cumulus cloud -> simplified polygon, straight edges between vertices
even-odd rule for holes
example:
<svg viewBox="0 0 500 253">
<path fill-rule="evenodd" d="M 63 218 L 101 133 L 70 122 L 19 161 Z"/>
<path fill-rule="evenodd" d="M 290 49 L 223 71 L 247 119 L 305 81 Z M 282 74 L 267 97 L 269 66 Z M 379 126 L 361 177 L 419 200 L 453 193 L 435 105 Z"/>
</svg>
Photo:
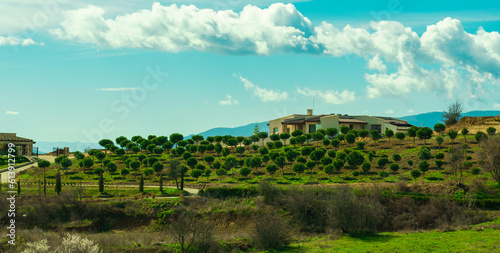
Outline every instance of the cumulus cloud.
<svg viewBox="0 0 500 253">
<path fill-rule="evenodd" d="M 278 90 L 273 90 L 262 88 L 252 83 L 252 82 L 245 78 L 239 75 L 239 79 L 243 82 L 245 89 L 251 91 L 254 96 L 258 97 L 261 101 L 265 102 L 272 101 L 277 101 L 284 100 L 288 98 L 288 93 L 286 92 L 281 92 Z"/>
<path fill-rule="evenodd" d="M 353 91 L 344 90 L 340 92 L 335 90 L 312 90 L 308 88 L 303 88 L 297 87 L 296 90 L 298 94 L 306 96 L 316 96 L 321 98 L 325 103 L 334 104 L 342 104 L 356 100 L 355 99 L 355 92 Z"/>
<path fill-rule="evenodd" d="M 0 46 L 15 46 L 20 45 L 20 46 L 39 45 L 45 45 L 42 43 L 38 43 L 33 40 L 34 39 L 29 38 L 23 39 L 13 36 L 9 36 L 5 37 L 6 36 L 0 36 Z"/>
<path fill-rule="evenodd" d="M 6 114 L 11 115 L 18 115 L 19 113 L 20 112 L 10 111 L 6 111 Z"/>
<path fill-rule="evenodd" d="M 137 88 L 127 87 L 122 87 L 118 88 L 100 88 L 96 90 L 103 91 L 125 91 L 134 90 Z"/>
<path fill-rule="evenodd" d="M 395 113 L 393 109 L 389 109 L 384 112 L 387 114 L 394 114 Z"/>
<path fill-rule="evenodd" d="M 61 24 L 61 28 L 51 30 L 51 33 L 61 38 L 94 44 L 103 47 L 115 48 L 128 47 L 174 52 L 196 50 L 223 53 L 248 54 L 268 54 L 280 51 L 306 51 L 314 49 L 307 37 L 311 35 L 312 29 L 311 22 L 306 18 L 291 4 L 286 5 L 278 3 L 262 9 L 248 4 L 239 14 L 231 10 L 216 11 L 209 9 L 199 9 L 192 5 L 178 5 L 163 6 L 159 3 L 154 3 L 151 10 L 141 10 L 134 13 L 118 16 L 114 19 L 104 19 L 105 10 L 95 6 L 65 12 L 65 19 Z"/>
<path fill-rule="evenodd" d="M 368 98 L 391 97 L 404 97 L 414 92 L 431 92 L 451 98 L 459 95 L 471 98 L 480 98 L 482 93 L 488 95 L 488 87 L 497 86 L 500 70 L 500 34 L 479 28 L 475 34 L 466 32 L 458 19 L 447 18 L 428 26 L 421 36 L 401 23 L 393 21 L 372 22 L 369 27 L 358 28 L 348 25 L 340 29 L 327 22 L 323 22 L 315 26 L 291 4 L 276 3 L 264 8 L 248 5 L 239 13 L 229 10 L 200 9 L 192 5 L 175 5 L 163 6 L 159 3 L 154 3 L 151 9 L 146 9 L 123 15 L 108 17 L 102 7 L 91 6 L 66 12 L 65 17 L 59 28 L 50 31 L 59 38 L 93 44 L 105 48 L 137 48 L 169 52 L 190 51 L 216 52 L 222 54 L 246 54 L 265 55 L 281 53 L 300 53 L 319 54 L 337 57 L 348 55 L 355 55 L 367 59 L 367 68 L 378 72 L 365 74 L 366 90 Z M 273 92 L 253 86 L 250 88 L 262 98 Z M 351 97 L 350 92 L 344 93 L 329 92 L 330 97 Z M 282 99 L 287 97 L 286 93 L 281 93 Z M 281 94 L 276 92 L 271 97 Z"/>
<path fill-rule="evenodd" d="M 226 99 L 227 100 L 223 100 L 219 101 L 219 104 L 224 106 L 229 105 L 236 105 L 240 102 L 238 100 L 234 99 L 233 99 L 231 95 L 227 94 Z"/>
<path fill-rule="evenodd" d="M 410 113 L 414 113 L 414 109 L 410 109 L 406 112 Z"/>
</svg>

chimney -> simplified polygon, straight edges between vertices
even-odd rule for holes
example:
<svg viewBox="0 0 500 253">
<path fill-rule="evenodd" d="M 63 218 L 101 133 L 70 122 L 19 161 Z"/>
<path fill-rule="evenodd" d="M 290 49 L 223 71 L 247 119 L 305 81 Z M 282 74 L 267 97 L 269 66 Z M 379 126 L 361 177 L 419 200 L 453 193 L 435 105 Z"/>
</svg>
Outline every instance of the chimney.
<svg viewBox="0 0 500 253">
<path fill-rule="evenodd" d="M 307 109 L 307 116 L 312 116 L 313 114 L 313 109 Z"/>
</svg>

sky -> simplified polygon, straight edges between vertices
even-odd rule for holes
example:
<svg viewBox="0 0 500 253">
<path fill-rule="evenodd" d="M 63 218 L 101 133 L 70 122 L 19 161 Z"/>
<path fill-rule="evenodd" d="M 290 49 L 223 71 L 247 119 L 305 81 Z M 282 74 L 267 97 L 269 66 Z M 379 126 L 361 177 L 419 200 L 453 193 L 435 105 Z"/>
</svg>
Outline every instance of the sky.
<svg viewBox="0 0 500 253">
<path fill-rule="evenodd" d="M 0 132 L 10 132 L 39 141 L 95 142 L 103 138 L 114 139 L 118 136 L 188 134 L 198 133 L 216 127 L 235 127 L 294 114 L 305 114 L 307 109 L 313 108 L 315 114 L 337 113 L 354 115 L 401 116 L 444 110 L 453 102 L 460 101 L 465 110 L 500 110 L 500 3 L 496 1 L 361 0 L 357 1 L 312 0 L 308 1 L 228 0 L 165 1 L 111 0 L 104 1 L 34 0 L 1 0 L 0 8 Z"/>
</svg>

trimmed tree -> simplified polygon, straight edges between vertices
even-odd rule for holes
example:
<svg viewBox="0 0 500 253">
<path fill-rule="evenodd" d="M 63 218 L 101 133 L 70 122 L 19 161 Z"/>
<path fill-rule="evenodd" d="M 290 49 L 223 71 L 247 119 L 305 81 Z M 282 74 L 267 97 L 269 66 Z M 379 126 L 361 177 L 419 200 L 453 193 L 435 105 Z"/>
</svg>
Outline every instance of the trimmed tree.
<svg viewBox="0 0 500 253">
<path fill-rule="evenodd" d="M 391 139 L 394 135 L 394 131 L 390 129 L 386 129 L 385 134 L 385 135 L 389 140 L 390 143 L 390 137 Z"/>
</svg>

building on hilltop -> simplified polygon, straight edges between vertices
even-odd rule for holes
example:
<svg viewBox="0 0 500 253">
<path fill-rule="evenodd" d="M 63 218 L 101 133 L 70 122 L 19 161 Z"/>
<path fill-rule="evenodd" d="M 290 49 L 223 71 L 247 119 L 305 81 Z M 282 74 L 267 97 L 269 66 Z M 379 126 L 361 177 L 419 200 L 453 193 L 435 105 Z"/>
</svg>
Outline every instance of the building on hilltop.
<svg viewBox="0 0 500 253">
<path fill-rule="evenodd" d="M 35 142 L 31 139 L 24 138 L 16 136 L 16 133 L 0 133 L 0 154 L 3 154 L 7 152 L 8 145 L 9 143 L 13 143 L 16 147 L 17 152 L 19 155 L 30 156 L 32 153 L 33 149 L 33 145 Z"/>
<path fill-rule="evenodd" d="M 400 132 L 406 132 L 408 128 L 413 126 L 406 121 L 390 117 L 366 116 L 352 116 L 336 114 L 331 114 L 313 115 L 312 109 L 308 109 L 306 114 L 296 114 L 272 120 L 269 121 L 269 135 L 278 134 L 286 132 L 291 133 L 296 130 L 300 130 L 306 133 L 312 133 L 319 129 L 335 128 L 339 129 L 344 126 L 347 126 L 355 130 L 376 130 L 383 134 L 388 129 L 392 129 L 395 133 Z"/>
</svg>

